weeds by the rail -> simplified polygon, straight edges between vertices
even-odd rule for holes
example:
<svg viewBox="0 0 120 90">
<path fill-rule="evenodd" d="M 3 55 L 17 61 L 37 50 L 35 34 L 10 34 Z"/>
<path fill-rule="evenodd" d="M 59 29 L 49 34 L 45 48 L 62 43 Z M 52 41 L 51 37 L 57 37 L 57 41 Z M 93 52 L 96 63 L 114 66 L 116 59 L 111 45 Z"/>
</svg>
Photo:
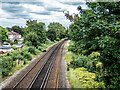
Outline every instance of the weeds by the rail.
<svg viewBox="0 0 120 90">
<path fill-rule="evenodd" d="M 15 72 L 23 68 L 34 58 L 41 54 L 41 52 L 45 51 L 48 47 L 55 43 L 56 42 L 47 41 L 46 43 L 42 45 L 37 48 L 33 47 L 34 46 L 25 45 L 23 48 L 15 50 L 11 52 L 9 52 L 5 54 L 1 55 L 1 59 L 0 60 L 2 63 L 2 80 L 4 80 L 8 77 L 13 75 L 14 73 Z"/>
<path fill-rule="evenodd" d="M 67 62 L 67 77 L 69 81 L 71 88 L 105 88 L 105 84 L 102 82 L 98 82 L 94 80 L 95 78 L 95 73 L 89 72 L 88 72 L 86 68 L 82 67 L 77 67 L 77 68 L 72 65 L 73 59 L 72 57 L 76 55 L 75 54 L 69 51 L 68 52 L 68 47 L 70 43 L 69 41 L 66 46 L 66 51 L 65 49 L 66 53 L 66 57 L 65 58 Z M 77 54 L 76 57 L 78 57 Z"/>
</svg>

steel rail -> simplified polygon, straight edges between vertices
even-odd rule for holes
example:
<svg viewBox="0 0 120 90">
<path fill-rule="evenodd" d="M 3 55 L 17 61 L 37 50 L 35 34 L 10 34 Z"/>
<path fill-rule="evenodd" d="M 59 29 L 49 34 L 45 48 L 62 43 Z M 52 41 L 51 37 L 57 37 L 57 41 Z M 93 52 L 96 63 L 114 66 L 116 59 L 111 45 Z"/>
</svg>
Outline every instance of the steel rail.
<svg viewBox="0 0 120 90">
<path fill-rule="evenodd" d="M 32 89 L 34 87 L 34 85 L 36 82 L 38 77 L 39 78 L 39 76 L 41 74 L 42 71 L 45 68 L 45 65 L 47 67 L 46 65 L 48 60 L 51 60 L 50 65 L 49 62 L 48 62 L 49 65 L 47 69 L 47 72 L 44 73 L 45 75 L 43 76 L 43 79 L 41 80 L 42 82 L 41 82 L 41 85 L 39 85 L 39 87 L 41 89 L 45 88 L 47 81 L 50 74 L 50 72 L 53 66 L 54 63 L 53 63 L 55 60 L 54 60 L 56 55 L 56 56 L 61 45 L 65 42 L 63 41 L 55 49 L 52 53 L 48 59 L 48 60 L 46 60 L 46 62 L 43 64 L 42 68 L 39 70 L 38 74 L 35 76 L 34 80 L 31 82 L 31 85 L 29 86 L 29 89 Z M 56 54 L 55 52 L 57 52 Z M 54 53 L 55 53 L 55 54 Z M 40 77 L 41 78 L 41 77 Z"/>
<path fill-rule="evenodd" d="M 48 79 L 49 79 L 50 73 L 52 69 L 52 68 L 55 63 L 52 62 L 55 62 L 56 59 L 55 59 L 50 62 L 54 64 L 51 65 L 51 67 L 49 71 L 48 76 L 46 76 L 46 81 L 42 83 L 44 83 L 44 86 L 41 86 L 40 90 L 42 87 L 44 89 L 46 87 Z M 56 55 L 55 56 L 57 56 L 57 52 Z M 61 45 L 60 44 L 60 46 L 61 46 Z M 60 48 L 60 47 L 59 46 L 59 48 Z M 55 58 L 56 57 L 54 57 L 54 58 Z M 47 74 L 46 73 L 46 75 L 47 75 Z"/>
<path fill-rule="evenodd" d="M 35 66 L 47 55 L 50 51 L 52 49 L 54 49 L 52 48 L 58 44 L 58 43 L 54 45 L 42 56 L 35 64 L 23 77 L 15 84 L 17 85 L 13 85 L 15 86 L 11 89 L 13 90 L 17 87 L 22 80 L 28 75 L 30 71 L 32 71 Z"/>
<path fill-rule="evenodd" d="M 59 88 L 59 71 L 58 69 L 57 78 L 56 90 Z M 46 79 L 46 81 L 44 85 L 43 90 L 44 90 L 47 84 L 48 78 L 49 80 L 50 73 L 49 73 Z M 60 63 L 61 62 L 62 56 L 62 54 L 59 62 Z M 51 72 L 53 65 L 53 63 L 51 69 L 50 67 L 50 72 Z M 65 47 L 62 47 L 62 51 L 63 49 Z M 65 41 L 61 44 L 62 45 Z M 60 64 L 59 66 L 60 69 Z M 55 60 L 53 61 L 55 62 Z M 61 46 L 60 45 L 60 47 L 61 47 Z M 55 64 L 56 63 L 54 63 L 54 64 Z"/>
<path fill-rule="evenodd" d="M 58 70 L 57 77 L 57 81 L 56 90 L 58 90 L 59 86 L 59 82 L 60 76 L 59 77 L 60 71 L 61 70 Z M 61 62 L 63 55 L 62 53 L 60 59 L 59 64 Z M 63 50 L 64 46 L 63 45 L 61 53 L 62 51 L 63 53 Z M 59 68 L 61 68 L 61 65 L 59 65 Z"/>
<path fill-rule="evenodd" d="M 28 88 L 30 89 L 34 83 L 37 78 L 39 74 L 42 70 L 48 61 L 52 54 L 51 54 L 44 63 L 38 72 L 39 73 L 36 73 L 35 77 L 34 77 L 27 87 Z M 54 50 L 55 50 L 55 49 L 54 48 Z M 53 53 L 53 52 L 52 51 L 52 53 Z"/>
<path fill-rule="evenodd" d="M 51 72 L 52 68 L 53 67 L 53 64 L 56 64 L 52 62 L 55 62 L 55 59 L 53 59 L 51 62 L 52 64 L 51 68 L 50 69 L 47 77 L 47 73 L 45 78 L 46 78 L 46 81 L 45 82 L 43 81 L 44 84 L 42 84 L 42 86 L 40 87 L 40 89 L 45 89 L 46 86 L 47 84 L 47 82 L 50 75 L 50 72 Z M 54 55 L 57 56 L 59 48 L 61 47 L 61 46 L 64 42 L 61 43 L 61 45 L 59 47 L 56 54 Z M 54 57 L 55 58 L 55 57 Z M 43 86 L 44 85 L 44 86 Z"/>
</svg>

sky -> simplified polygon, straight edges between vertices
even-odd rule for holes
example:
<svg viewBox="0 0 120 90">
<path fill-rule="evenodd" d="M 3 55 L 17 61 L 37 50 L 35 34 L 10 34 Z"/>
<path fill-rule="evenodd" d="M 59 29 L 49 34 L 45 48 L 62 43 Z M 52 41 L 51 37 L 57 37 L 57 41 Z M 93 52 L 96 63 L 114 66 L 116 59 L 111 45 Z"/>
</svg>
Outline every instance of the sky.
<svg viewBox="0 0 120 90">
<path fill-rule="evenodd" d="M 69 26 L 71 22 L 69 20 L 68 21 L 64 15 L 63 11 L 67 12 L 68 10 L 70 14 L 76 13 L 75 14 L 79 13 L 79 11 L 77 9 L 78 6 L 80 6 L 84 9 L 88 8 L 87 7 L 85 4 L 85 0 L 0 0 L 0 26 L 5 27 L 3 28 L 7 27 L 11 27 L 15 25 L 22 26 L 23 28 L 26 24 L 26 20 L 30 20 L 29 19 L 33 20 L 37 20 L 39 22 L 43 22 L 47 25 L 46 26 L 50 24 L 48 23 L 54 22 L 58 22 L 62 24 L 63 26 L 68 27 L 69 27 Z"/>
</svg>

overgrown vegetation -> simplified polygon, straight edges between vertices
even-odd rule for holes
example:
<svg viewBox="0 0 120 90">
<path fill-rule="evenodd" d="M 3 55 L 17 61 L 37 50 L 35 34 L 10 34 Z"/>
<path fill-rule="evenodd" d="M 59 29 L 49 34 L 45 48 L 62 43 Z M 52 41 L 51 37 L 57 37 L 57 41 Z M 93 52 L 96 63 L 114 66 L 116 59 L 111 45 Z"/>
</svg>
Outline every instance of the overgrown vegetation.
<svg viewBox="0 0 120 90">
<path fill-rule="evenodd" d="M 109 88 L 120 88 L 119 81 L 120 83 L 120 73 L 119 69 L 120 61 L 120 20 L 120 9 L 119 4 L 120 6 L 120 1 L 118 2 L 88 2 L 86 3 L 89 9 L 85 10 L 84 11 L 81 7 L 77 7 L 80 12 L 80 16 L 75 14 L 73 18 L 69 13 L 65 13 L 65 16 L 73 22 L 70 26 L 68 34 L 69 34 L 69 38 L 74 42 L 72 42 L 73 44 L 71 45 L 69 50 L 75 53 L 76 55 L 72 57 L 75 60 L 71 63 L 76 67 L 80 67 L 82 66 L 86 68 L 90 71 L 96 73 L 95 79 L 100 82 L 102 81 L 104 82 L 106 87 Z M 77 54 L 77 58 L 76 56 Z"/>
<path fill-rule="evenodd" d="M 61 25 L 63 24 L 52 22 L 54 23 L 51 23 L 48 25 L 47 38 L 51 40 L 52 41 L 56 41 L 54 40 L 59 41 L 61 39 L 65 38 L 66 36 L 66 30 L 64 26 Z"/>
<path fill-rule="evenodd" d="M 93 73 L 93 71 L 96 71 L 93 69 L 96 69 L 96 67 L 94 67 L 94 61 L 91 60 L 90 62 L 89 58 L 83 55 L 77 55 L 70 51 L 69 50 L 70 47 L 68 47 L 71 42 L 69 42 L 68 44 L 67 42 L 66 49 L 66 57 L 63 59 L 66 59 L 67 63 L 67 72 L 68 78 L 71 88 L 105 88 L 105 84 L 102 82 L 95 81 L 95 73 Z M 91 55 L 89 56 L 92 58 L 95 56 Z M 88 72 L 88 71 L 92 71 L 92 72 Z M 95 58 L 97 58 L 96 56 Z"/>
<path fill-rule="evenodd" d="M 28 20 L 26 24 L 27 26 L 25 29 L 25 33 L 24 31 L 25 34 L 24 35 L 25 39 L 24 37 L 26 43 L 26 41 L 30 41 L 33 46 L 36 47 L 40 45 L 41 43 L 45 43 L 46 39 L 46 35 L 45 24 L 41 22 L 37 22 L 37 20 Z"/>
<path fill-rule="evenodd" d="M 0 26 L 0 43 L 2 43 L 7 40 L 8 36 L 7 31 L 5 30 L 6 29 Z"/>
<path fill-rule="evenodd" d="M 0 62 L 2 62 L 2 77 L 4 77 L 12 74 L 10 73 L 13 72 L 14 72 L 13 69 L 16 70 L 15 68 L 21 68 L 25 65 L 35 57 L 41 53 L 41 51 L 43 50 L 47 50 L 45 49 L 54 43 L 55 42 L 47 41 L 46 40 L 45 44 L 42 45 L 42 50 L 40 49 L 38 48 L 36 48 L 33 46 L 28 47 L 26 44 L 23 48 L 14 50 L 14 51 L 6 53 L 6 54 L 1 55 L 0 61 L 1 60 Z"/>
<path fill-rule="evenodd" d="M 17 25 L 13 26 L 10 28 L 11 27 L 6 27 L 6 30 L 11 31 L 9 32 L 13 31 L 18 33 L 23 36 L 24 34 L 24 28 L 19 26 L 15 26 Z"/>
<path fill-rule="evenodd" d="M 30 61 L 35 57 L 36 57 L 42 52 L 46 51 L 46 48 L 53 44 L 57 42 L 61 39 L 65 37 L 60 36 L 64 33 L 60 34 L 60 33 L 58 34 L 59 30 L 60 30 L 58 26 L 57 28 L 56 26 L 56 30 L 58 28 L 58 32 L 56 34 L 59 35 L 59 37 L 54 40 L 54 42 L 53 42 L 49 40 L 47 40 L 46 35 L 45 23 L 39 22 L 36 21 L 38 20 L 29 20 L 27 21 L 26 22 L 27 27 L 23 28 L 18 26 L 14 26 L 11 28 L 7 27 L 7 30 L 5 30 L 4 28 L 0 27 L 0 32 L 2 33 L 2 37 L 0 34 L 0 38 L 2 38 L 2 41 L 8 41 L 12 46 L 15 42 L 15 44 L 19 44 L 18 43 L 17 39 L 13 40 L 15 41 L 13 42 L 9 40 L 7 40 L 8 36 L 7 31 L 8 30 L 9 31 L 13 30 L 14 31 L 20 33 L 24 37 L 24 41 L 23 42 L 25 43 L 25 47 L 24 45 L 21 49 L 16 48 L 18 47 L 13 46 L 14 51 L 8 52 L 6 54 L 0 55 L 0 62 L 2 62 L 2 77 L 8 76 L 12 74 L 13 72 L 14 74 L 14 70 L 18 70 L 23 67 Z M 62 27 L 62 28 L 66 29 L 63 27 Z M 61 23 L 60 25 L 62 26 Z"/>
</svg>

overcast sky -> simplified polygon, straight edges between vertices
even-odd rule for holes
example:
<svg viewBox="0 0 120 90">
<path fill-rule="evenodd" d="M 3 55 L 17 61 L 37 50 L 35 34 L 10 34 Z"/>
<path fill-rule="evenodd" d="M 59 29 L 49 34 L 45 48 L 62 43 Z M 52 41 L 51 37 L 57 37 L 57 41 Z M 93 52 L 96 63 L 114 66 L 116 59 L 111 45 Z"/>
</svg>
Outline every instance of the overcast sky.
<svg viewBox="0 0 120 90">
<path fill-rule="evenodd" d="M 68 11 L 71 13 L 69 14 L 78 13 L 77 8 L 79 5 L 84 9 L 86 9 L 85 1 L 83 0 L 2 0 L 2 2 L 0 2 L 0 26 L 7 27 L 13 27 L 11 26 L 16 25 L 22 26 L 24 27 L 26 23 L 26 20 L 30 19 L 34 20 L 33 19 L 40 21 L 38 22 L 43 22 L 47 25 L 46 26 L 51 22 L 58 22 L 62 24 L 66 27 L 68 27 L 70 23 L 70 21 L 66 19 L 66 18 L 63 13 L 63 11 Z"/>
</svg>

